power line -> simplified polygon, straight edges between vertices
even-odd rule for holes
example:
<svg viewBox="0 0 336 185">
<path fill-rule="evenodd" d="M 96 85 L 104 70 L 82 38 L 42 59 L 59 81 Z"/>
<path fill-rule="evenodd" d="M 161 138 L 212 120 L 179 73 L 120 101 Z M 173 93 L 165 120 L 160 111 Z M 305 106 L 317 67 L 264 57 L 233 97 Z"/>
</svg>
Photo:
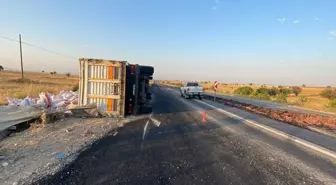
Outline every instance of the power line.
<svg viewBox="0 0 336 185">
<path fill-rule="evenodd" d="M 42 47 L 38 46 L 25 42 L 21 42 L 23 44 L 28 45 L 28 46 L 36 48 L 47 52 L 62 56 L 68 58 L 74 59 L 77 60 L 77 58 L 62 54 L 58 52 L 53 51 Z M 21 43 L 18 40 L 9 38 L 8 37 L 0 36 L 0 38 L 6 39 L 7 40 L 16 42 Z"/>
</svg>

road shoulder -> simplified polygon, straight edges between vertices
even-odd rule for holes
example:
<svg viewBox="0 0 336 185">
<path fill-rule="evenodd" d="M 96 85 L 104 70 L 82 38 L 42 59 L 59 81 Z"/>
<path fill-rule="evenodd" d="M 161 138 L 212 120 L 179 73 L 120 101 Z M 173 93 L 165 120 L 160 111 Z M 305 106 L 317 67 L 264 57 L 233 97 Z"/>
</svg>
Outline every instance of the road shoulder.
<svg viewBox="0 0 336 185">
<path fill-rule="evenodd" d="M 47 175 L 51 175 L 62 169 L 67 164 L 74 160 L 81 152 L 89 147 L 96 140 L 110 134 L 117 134 L 118 128 L 137 118 L 127 118 L 123 119 L 111 118 L 94 118 L 90 119 L 72 118 L 65 119 L 55 123 L 49 124 L 44 127 L 40 125 L 34 125 L 22 132 L 17 133 L 1 141 L 1 146 L 0 153 L 5 157 L 1 161 L 0 172 L 1 176 L 0 180 L 0 184 L 8 185 L 17 184 L 28 184 Z"/>
<path fill-rule="evenodd" d="M 280 134 L 275 134 L 285 138 L 292 138 L 293 142 L 296 136 L 297 140 L 301 145 L 305 141 L 318 146 L 311 146 L 316 149 L 320 147 L 323 149 L 324 148 L 332 154 L 333 158 L 335 158 L 336 145 L 333 143 L 336 143 L 336 138 L 323 134 L 319 133 L 306 129 L 287 124 L 271 119 L 267 118 L 235 108 L 226 106 L 209 100 L 205 100 L 197 103 L 205 103 L 211 106 L 218 108 L 218 110 L 223 110 L 227 114 L 238 119 L 249 122 L 250 124 L 257 125 L 262 125 L 260 126 L 265 128 L 260 128 L 271 134 L 275 133 L 270 132 L 270 129 L 264 129 L 266 128 L 270 128 L 274 130 L 278 130 Z"/>
</svg>

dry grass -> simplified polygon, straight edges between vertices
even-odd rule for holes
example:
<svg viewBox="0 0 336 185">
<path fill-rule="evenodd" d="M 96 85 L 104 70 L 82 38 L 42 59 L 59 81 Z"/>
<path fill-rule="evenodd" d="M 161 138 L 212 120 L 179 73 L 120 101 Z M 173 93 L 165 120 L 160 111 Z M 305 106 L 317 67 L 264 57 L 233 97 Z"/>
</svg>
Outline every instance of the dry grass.
<svg viewBox="0 0 336 185">
<path fill-rule="evenodd" d="M 336 108 L 327 107 L 326 105 L 328 104 L 329 100 L 320 96 L 320 93 L 326 88 L 324 87 L 302 87 L 302 92 L 298 95 L 301 96 L 305 96 L 308 98 L 308 102 L 304 104 L 298 105 L 297 106 L 308 109 L 311 109 L 320 111 L 331 112 L 336 113 Z M 255 89 L 259 88 L 263 85 L 235 84 L 219 84 L 217 92 L 223 94 L 233 95 L 233 93 L 237 88 L 245 86 L 249 86 Z M 166 80 L 160 82 L 162 83 L 177 87 L 181 86 L 183 82 L 179 81 L 171 81 Z M 207 83 L 202 82 L 201 85 L 205 88 L 207 92 L 213 92 L 213 82 Z M 298 97 L 293 96 L 295 95 L 290 95 L 287 100 L 289 104 L 294 104 L 298 101 Z M 273 86 L 278 88 L 278 85 Z M 266 87 L 273 87 L 269 85 Z M 287 86 L 282 86 L 285 87 Z"/>
<path fill-rule="evenodd" d="M 0 71 L 0 104 L 7 104 L 7 100 L 6 97 L 21 98 L 25 98 L 26 96 L 37 97 L 40 92 L 58 93 L 62 90 L 71 90 L 74 85 L 78 84 L 78 76 L 74 76 L 68 77 L 65 74 L 53 75 L 45 73 L 33 72 L 25 72 L 24 75 L 25 79 L 23 81 L 21 78 L 21 73 L 14 71 Z"/>
</svg>

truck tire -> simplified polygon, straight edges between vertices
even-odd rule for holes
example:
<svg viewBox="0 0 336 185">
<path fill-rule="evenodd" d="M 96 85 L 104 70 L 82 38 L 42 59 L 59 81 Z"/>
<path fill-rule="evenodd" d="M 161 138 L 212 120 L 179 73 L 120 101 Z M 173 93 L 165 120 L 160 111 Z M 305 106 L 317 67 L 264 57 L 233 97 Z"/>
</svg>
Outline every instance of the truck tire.
<svg viewBox="0 0 336 185">
<path fill-rule="evenodd" d="M 202 100 L 202 95 L 199 95 L 198 98 L 200 100 Z"/>
<path fill-rule="evenodd" d="M 146 95 L 146 99 L 148 100 L 152 100 L 152 97 L 150 93 Z"/>
<path fill-rule="evenodd" d="M 154 68 L 151 66 L 139 66 L 140 70 L 140 74 L 152 75 L 154 72 Z"/>
<path fill-rule="evenodd" d="M 142 114 L 147 114 L 152 112 L 152 106 L 141 106 L 139 109 L 139 113 Z"/>
</svg>

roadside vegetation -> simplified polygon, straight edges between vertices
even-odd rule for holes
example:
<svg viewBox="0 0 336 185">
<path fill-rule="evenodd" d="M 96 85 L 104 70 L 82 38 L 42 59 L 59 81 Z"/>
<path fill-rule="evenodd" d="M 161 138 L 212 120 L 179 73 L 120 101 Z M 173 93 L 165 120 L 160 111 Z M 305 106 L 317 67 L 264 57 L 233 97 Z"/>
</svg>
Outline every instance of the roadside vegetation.
<svg viewBox="0 0 336 185">
<path fill-rule="evenodd" d="M 284 88 L 270 87 L 272 88 L 265 87 L 265 85 L 262 86 L 262 87 L 254 89 L 248 86 L 241 87 L 237 88 L 234 92 L 235 95 L 238 95 L 247 96 L 254 99 L 265 100 L 270 100 L 282 103 L 287 103 L 287 97 L 292 91 L 292 90 L 288 88 Z"/>
<path fill-rule="evenodd" d="M 305 85 L 293 86 L 294 87 L 284 85 L 270 86 L 264 84 L 260 85 L 252 83 L 244 84 L 232 84 L 220 83 L 217 90 L 217 93 L 229 95 L 244 96 L 255 99 L 271 101 L 290 104 L 304 108 L 317 110 L 322 111 L 332 112 L 336 113 L 336 89 L 330 86 L 322 87 L 310 87 Z M 167 80 L 163 81 L 159 82 L 170 86 L 178 87 L 182 86 L 183 82 L 181 81 L 176 81 Z M 206 82 L 201 82 L 201 84 L 207 92 L 213 92 L 213 82 L 209 81 L 204 81 Z"/>
<path fill-rule="evenodd" d="M 49 92 L 54 94 L 58 93 L 62 90 L 78 90 L 78 76 L 71 75 L 71 76 L 60 74 L 55 73 L 51 74 L 40 72 L 42 73 L 36 72 L 25 72 L 24 75 L 25 79 L 21 79 L 21 72 L 3 70 L 0 74 L 0 106 L 8 103 L 6 98 L 9 97 L 22 99 L 28 96 L 34 97 L 38 96 L 40 92 Z"/>
<path fill-rule="evenodd" d="M 336 89 L 332 89 L 328 87 L 326 88 L 328 89 L 324 89 L 320 94 L 321 96 L 330 100 L 329 104 L 328 102 L 328 107 L 332 108 L 336 108 Z"/>
</svg>

